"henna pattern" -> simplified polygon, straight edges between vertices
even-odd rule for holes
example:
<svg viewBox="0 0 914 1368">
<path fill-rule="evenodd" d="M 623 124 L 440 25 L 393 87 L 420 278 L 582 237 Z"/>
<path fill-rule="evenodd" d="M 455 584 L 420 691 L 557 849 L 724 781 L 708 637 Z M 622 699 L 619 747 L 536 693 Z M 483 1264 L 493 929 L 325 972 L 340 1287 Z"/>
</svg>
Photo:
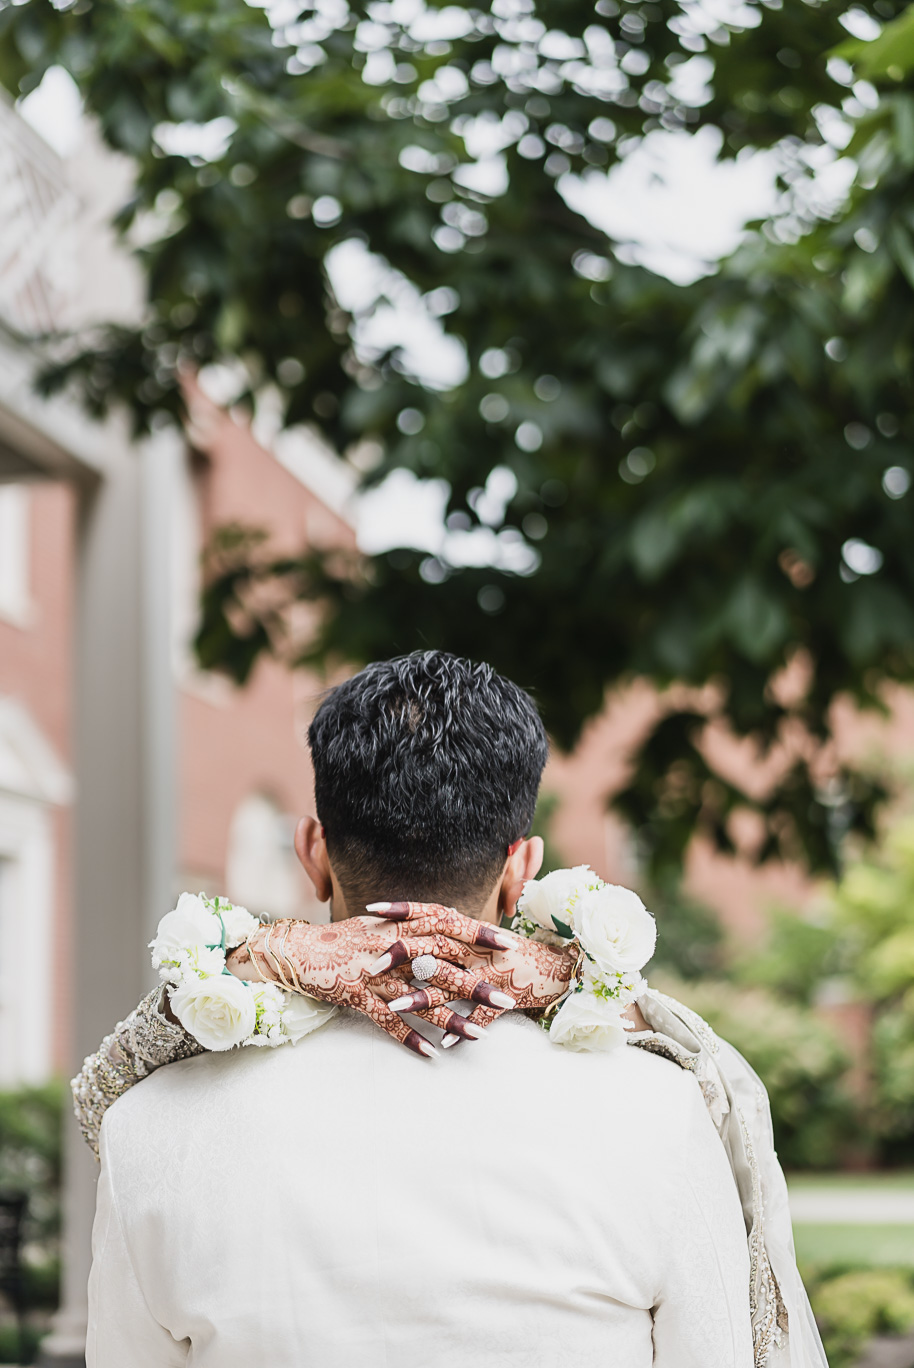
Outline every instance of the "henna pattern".
<svg viewBox="0 0 914 1368">
<path fill-rule="evenodd" d="M 436 1008 L 455 999 L 477 1002 L 507 1010 L 513 1008 L 516 1004 L 514 999 L 484 980 L 478 975 L 439 960 L 439 967 L 429 980 L 424 981 L 423 987 L 405 995 L 392 1005 L 393 1010 L 415 1012 Z"/>
<path fill-rule="evenodd" d="M 448 997 L 464 996 L 473 999 L 473 993 L 460 993 L 471 979 L 484 982 L 512 997 L 518 1009 L 540 1013 L 565 992 L 571 979 L 576 961 L 575 953 L 532 941 L 502 930 L 501 935 L 510 942 L 510 948 L 481 954 L 463 947 L 457 963 L 471 978 L 464 978 L 459 969 L 453 970 L 449 965 L 440 964 L 437 972 L 423 987 L 434 985 L 453 990 Z M 412 949 L 414 944 L 407 937 L 404 942 Z M 431 951 L 443 959 L 441 952 Z M 449 961 L 458 958 L 448 954 Z"/>
<path fill-rule="evenodd" d="M 430 1056 L 436 1053 L 433 1046 L 413 1028 L 410 1027 L 388 1008 L 386 1002 L 369 990 L 365 988 L 362 992 L 350 998 L 347 1005 L 361 1011 L 406 1047 L 421 1055 Z"/>
<path fill-rule="evenodd" d="M 370 969 L 377 960 L 401 935 L 400 928 L 367 916 L 328 925 L 315 925 L 300 921 L 285 921 L 255 933 L 250 942 L 256 957 L 252 977 L 259 977 L 258 968 L 267 978 L 276 979 L 275 971 L 265 952 L 265 939 L 269 933 L 274 951 L 282 940 L 284 955 L 292 964 L 302 992 L 339 1004 L 346 1004 L 353 989 L 364 984 Z M 238 965 L 244 965 L 249 959 L 248 947 L 242 947 L 236 953 Z"/>
<path fill-rule="evenodd" d="M 255 933 L 248 944 L 235 952 L 234 964 L 242 976 L 280 981 L 273 959 L 280 944 L 284 958 L 292 967 L 300 992 L 338 1005 L 347 1006 L 366 1015 L 401 1043 L 417 1053 L 425 1055 L 436 1053 L 430 1043 L 389 1010 L 368 972 L 379 956 L 401 932 L 395 924 L 366 916 L 328 925 L 315 925 L 300 921 L 282 921 Z M 402 991 L 403 981 L 399 980 L 392 996 Z M 273 954 L 266 948 L 268 936 Z"/>
<path fill-rule="evenodd" d="M 407 936 L 393 943 L 375 967 L 375 972 L 390 967 L 397 967 L 412 961 L 425 953 L 440 959 L 444 959 L 460 963 L 475 956 L 473 949 L 447 936 L 435 933 L 424 936 Z"/>
<path fill-rule="evenodd" d="M 408 935 L 402 936 L 389 949 L 391 966 L 404 964 L 422 953 L 430 953 L 477 973 L 487 982 L 514 998 L 519 1009 L 541 1012 L 566 990 L 572 975 L 576 958 L 574 953 L 542 944 L 464 916 L 455 910 L 438 904 L 394 903 L 379 905 L 388 909 L 382 915 L 402 917 L 402 909 L 408 908 Z M 435 939 L 439 949 L 418 942 L 419 937 Z M 430 982 L 443 987 L 453 985 L 453 979 L 441 983 L 436 975 Z M 449 946 L 437 940 L 439 936 L 448 938 Z"/>
<path fill-rule="evenodd" d="M 386 908 L 383 913 L 386 918 L 408 920 L 413 937 L 442 934 L 485 949 L 505 949 L 510 947 L 511 933 L 461 914 L 454 908 L 436 904 L 398 902 L 374 906 Z"/>
<path fill-rule="evenodd" d="M 472 962 L 464 958 L 462 962 L 469 969 L 484 973 L 486 981 L 515 999 L 517 1009 L 538 1017 L 566 991 L 575 967 L 576 954 L 549 946 L 503 931 L 512 944 L 509 950 L 496 952 Z M 491 1005 L 472 993 L 464 996 L 479 1003 L 465 1020 L 467 1024 L 484 1029 L 506 1010 L 505 1006 Z M 451 1029 L 442 1042 L 443 1048 L 451 1048 L 464 1033 Z M 453 984 L 452 971 L 448 966 L 438 967 Z M 429 982 L 436 985 L 440 978 L 436 975 Z"/>
<path fill-rule="evenodd" d="M 452 908 L 434 904 L 376 904 L 379 917 L 357 917 L 325 926 L 296 921 L 277 923 L 271 933 L 273 948 L 281 944 L 302 992 L 362 1012 L 407 1047 L 427 1056 L 434 1048 L 387 1007 L 388 1001 L 403 997 L 409 982 L 410 961 L 426 953 L 439 960 L 437 973 L 422 988 L 431 993 L 422 1007 L 417 1000 L 408 1010 L 457 1037 L 474 1038 L 473 1027 L 486 1026 L 508 1007 L 501 994 L 512 999 L 518 1009 L 540 1014 L 565 991 L 573 973 L 575 956 L 464 916 Z M 252 937 L 253 965 L 245 946 L 235 952 L 235 964 L 244 977 L 278 977 L 264 948 L 265 930 Z M 456 1021 L 447 1003 L 465 999 L 478 1004 L 469 1017 Z"/>
<path fill-rule="evenodd" d="M 478 1039 L 483 1033 L 482 1029 L 474 1025 L 467 1025 L 467 1019 L 460 1014 L 453 1011 L 447 1004 L 462 994 L 440 991 L 437 1001 L 425 1003 L 421 992 L 404 995 L 404 989 L 409 985 L 409 968 L 405 967 L 373 979 L 376 988 L 387 1003 L 388 1011 L 409 1011 L 411 1015 L 415 1015 L 446 1032 L 451 1032 L 465 1039 Z M 413 1007 L 395 1006 L 396 1001 L 403 1003 L 408 997 L 421 999 Z"/>
<path fill-rule="evenodd" d="M 444 949 L 433 951 L 439 959 L 438 971 L 420 987 L 397 1001 L 397 1010 L 420 1014 L 447 1032 L 442 1044 L 448 1049 L 461 1038 L 477 1038 L 473 1027 L 482 1030 L 510 1007 L 498 994 L 511 998 L 516 1008 L 538 1016 L 567 989 L 577 960 L 574 954 L 500 930 L 497 936 L 507 948 L 479 954 L 480 939 L 475 940 L 476 949 L 461 949 L 460 953 L 448 953 L 448 960 L 457 960 L 457 964 L 443 962 Z M 409 931 L 420 928 L 434 936 L 446 927 L 460 935 L 466 920 L 452 910 L 431 905 L 410 904 Z M 418 954 L 419 941 L 404 935 L 382 959 L 377 968 L 406 964 Z M 443 1004 L 458 998 L 479 1003 L 469 1016 L 456 1022 L 451 1012 L 449 1025 Z"/>
<path fill-rule="evenodd" d="M 402 939 L 402 928 L 390 919 L 360 917 L 327 926 L 293 921 L 284 921 L 253 935 L 249 946 L 238 949 L 233 962 L 245 977 L 264 977 L 278 981 L 276 954 L 278 946 L 293 970 L 301 992 L 360 1011 L 410 1049 L 427 1056 L 436 1052 L 429 1042 L 388 1009 L 387 1000 L 401 996 L 409 986 L 409 962 L 423 953 L 455 959 L 477 952 L 432 928 L 438 924 L 434 914 L 426 914 L 423 924 L 430 934 Z M 453 1021 L 455 1014 L 438 1003 L 421 1012 L 422 1017 L 465 1038 L 474 1038 L 474 1029 L 466 1030 L 463 1017 Z M 450 910 L 442 925 L 484 947 L 492 935 L 480 937 L 478 924 Z M 463 984 L 446 995 L 445 1002 L 463 996 Z M 383 979 L 370 974 L 380 966 L 387 972 Z M 400 976 L 389 980 L 390 971 L 400 969 Z M 498 943 L 505 945 L 508 938 L 501 936 Z"/>
</svg>

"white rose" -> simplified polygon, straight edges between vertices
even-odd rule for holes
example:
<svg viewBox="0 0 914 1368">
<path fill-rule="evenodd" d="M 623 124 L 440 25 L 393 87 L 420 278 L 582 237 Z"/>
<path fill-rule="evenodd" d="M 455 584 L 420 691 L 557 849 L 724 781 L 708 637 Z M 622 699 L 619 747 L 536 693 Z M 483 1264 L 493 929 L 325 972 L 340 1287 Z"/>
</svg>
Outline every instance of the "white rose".
<svg viewBox="0 0 914 1368">
<path fill-rule="evenodd" d="M 181 1024 L 207 1050 L 224 1051 L 242 1043 L 253 1031 L 256 1023 L 256 1010 L 253 994 L 243 982 L 230 975 L 184 981 L 171 995 L 171 1008 Z"/>
<path fill-rule="evenodd" d="M 551 932 L 556 930 L 555 919 L 573 928 L 574 907 L 577 901 L 598 879 L 588 866 L 582 865 L 567 869 L 557 870 L 538 880 L 527 881 L 518 904 L 518 912 L 528 920 Z"/>
<path fill-rule="evenodd" d="M 333 1004 L 305 995 L 293 994 L 285 994 L 285 1001 L 282 1014 L 282 1027 L 285 1035 L 294 1043 L 306 1035 L 324 1025 L 335 1013 L 336 1009 Z"/>
<path fill-rule="evenodd" d="M 652 957 L 656 940 L 656 926 L 653 918 L 634 891 L 615 885 L 606 885 L 582 895 L 575 908 L 575 931 L 581 943 L 600 971 L 606 974 L 638 970 Z"/>
<path fill-rule="evenodd" d="M 164 961 L 177 961 L 180 949 L 203 949 L 208 945 L 218 945 L 221 940 L 221 927 L 218 919 L 208 908 L 200 897 L 183 892 L 175 908 L 160 920 L 155 939 L 150 944 L 153 954 L 153 963 L 156 968 Z"/>
<path fill-rule="evenodd" d="M 625 1044 L 625 1030 L 619 1005 L 584 990 L 571 994 L 561 1006 L 553 1019 L 549 1032 L 550 1038 L 554 1043 L 575 1051 L 609 1051 Z"/>
<path fill-rule="evenodd" d="M 260 925 L 259 920 L 243 907 L 230 904 L 223 904 L 220 899 L 220 912 L 222 916 L 225 928 L 227 946 L 231 948 L 242 944 Z"/>
</svg>

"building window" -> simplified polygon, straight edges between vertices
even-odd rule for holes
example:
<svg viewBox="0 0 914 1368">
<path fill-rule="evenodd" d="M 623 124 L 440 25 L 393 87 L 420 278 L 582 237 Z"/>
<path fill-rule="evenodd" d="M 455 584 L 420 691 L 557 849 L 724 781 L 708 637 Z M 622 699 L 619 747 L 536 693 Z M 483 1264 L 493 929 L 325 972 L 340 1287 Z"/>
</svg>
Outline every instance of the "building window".
<svg viewBox="0 0 914 1368">
<path fill-rule="evenodd" d="M 30 492 L 24 484 L 0 485 L 0 617 L 22 626 L 28 621 L 30 603 L 29 592 L 30 539 L 29 534 Z"/>
</svg>

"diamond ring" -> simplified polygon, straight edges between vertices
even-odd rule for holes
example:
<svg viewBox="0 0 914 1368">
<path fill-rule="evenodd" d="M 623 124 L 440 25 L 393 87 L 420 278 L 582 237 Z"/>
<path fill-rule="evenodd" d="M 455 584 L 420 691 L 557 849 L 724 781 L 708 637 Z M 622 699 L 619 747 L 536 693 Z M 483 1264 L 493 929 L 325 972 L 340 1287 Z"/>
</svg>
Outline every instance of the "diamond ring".
<svg viewBox="0 0 914 1368">
<path fill-rule="evenodd" d="M 434 976 L 438 968 L 438 962 L 435 956 L 428 954 L 423 954 L 412 961 L 412 976 L 419 981 L 427 981 Z"/>
</svg>

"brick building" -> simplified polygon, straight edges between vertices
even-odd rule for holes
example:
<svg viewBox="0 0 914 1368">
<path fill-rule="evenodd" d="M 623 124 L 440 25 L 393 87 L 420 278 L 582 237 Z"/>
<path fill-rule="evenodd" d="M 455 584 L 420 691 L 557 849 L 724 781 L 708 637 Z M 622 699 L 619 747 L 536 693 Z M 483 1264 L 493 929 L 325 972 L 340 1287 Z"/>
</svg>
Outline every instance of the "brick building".
<svg viewBox="0 0 914 1368">
<path fill-rule="evenodd" d="M 176 782 L 172 892 L 188 887 L 222 891 L 259 912 L 322 917 L 292 850 L 294 819 L 311 806 L 312 777 L 304 737 L 322 682 L 263 659 L 244 690 L 195 668 L 191 648 L 199 590 L 199 557 L 210 526 L 263 520 L 278 547 L 292 550 L 307 544 L 353 545 L 351 523 L 255 441 L 253 435 L 197 392 L 193 404 L 198 451 L 179 453 L 170 463 L 169 545 L 158 549 L 167 578 L 171 663 L 175 689 Z M 14 482 L 0 487 L 0 939 L 48 969 L 46 1000 L 36 1017 L 33 982 L 18 973 L 16 955 L 3 955 L 0 972 L 0 1086 L 39 1081 L 69 1067 L 69 969 L 73 928 L 73 666 L 78 496 L 67 482 Z M 117 657 L 97 664 L 118 671 Z"/>
<path fill-rule="evenodd" d="M 261 912 L 316 915 L 291 847 L 292 819 L 310 805 L 311 777 L 303 736 L 321 684 L 264 660 L 244 691 L 196 670 L 190 649 L 199 594 L 199 554 L 209 528 L 228 521 L 262 522 L 280 547 L 354 544 L 344 466 L 301 432 L 273 456 L 199 391 L 192 396 L 193 445 L 172 431 L 136 443 L 118 417 L 93 425 L 68 399 L 39 400 L 33 381 L 43 358 L 28 338 L 42 331 L 135 316 L 142 295 L 131 265 L 111 241 L 106 219 L 126 191 L 130 169 L 101 151 L 90 134 L 62 161 L 8 105 L 0 106 L 0 706 L 0 1087 L 43 1080 L 53 1071 L 68 1074 L 151 982 L 146 944 L 159 917 L 185 886 L 227 892 Z M 64 1300 L 42 1354 L 47 1362 L 82 1364 L 95 1172 L 72 1124 L 66 1135 Z"/>
</svg>

